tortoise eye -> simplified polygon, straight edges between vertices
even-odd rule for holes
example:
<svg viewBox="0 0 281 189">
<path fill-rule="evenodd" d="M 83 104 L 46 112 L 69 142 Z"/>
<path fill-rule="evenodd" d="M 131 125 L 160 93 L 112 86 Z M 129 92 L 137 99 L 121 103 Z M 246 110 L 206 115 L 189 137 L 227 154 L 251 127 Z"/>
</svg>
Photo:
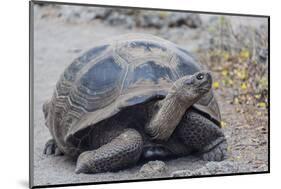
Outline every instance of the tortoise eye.
<svg viewBox="0 0 281 189">
<path fill-rule="evenodd" d="M 199 80 L 202 80 L 204 78 L 204 74 L 200 73 L 195 77 Z"/>
</svg>

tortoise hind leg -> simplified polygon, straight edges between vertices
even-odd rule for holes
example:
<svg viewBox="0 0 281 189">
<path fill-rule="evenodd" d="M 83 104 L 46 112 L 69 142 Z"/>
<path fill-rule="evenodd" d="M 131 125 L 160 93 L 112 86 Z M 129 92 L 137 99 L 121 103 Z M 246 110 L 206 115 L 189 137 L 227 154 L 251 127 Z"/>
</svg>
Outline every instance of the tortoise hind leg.
<svg viewBox="0 0 281 189">
<path fill-rule="evenodd" d="M 131 129 L 127 129 L 122 133 L 110 142 L 102 146 L 95 150 L 83 152 L 78 158 L 75 173 L 96 173 L 101 172 L 114 171 L 119 169 L 136 163 L 139 159 L 142 152 L 143 145 L 143 141 L 141 136 L 137 130 Z"/>
<path fill-rule="evenodd" d="M 47 155 L 51 155 L 54 154 L 56 156 L 63 155 L 63 153 L 61 152 L 56 144 L 55 140 L 53 139 L 51 139 L 47 141 L 45 145 L 43 153 Z"/>
<path fill-rule="evenodd" d="M 176 136 L 188 147 L 194 149 L 199 152 L 202 156 L 204 160 L 213 161 L 220 161 L 226 158 L 227 154 L 227 145 L 225 137 L 221 129 L 217 125 L 194 110 L 190 109 L 192 110 L 187 111 L 175 132 Z"/>
<path fill-rule="evenodd" d="M 220 137 L 219 138 L 213 141 L 208 145 L 203 148 L 202 151 L 202 156 L 203 160 L 208 161 L 219 161 L 224 160 L 227 156 L 227 143 L 225 139 L 226 138 Z"/>
</svg>

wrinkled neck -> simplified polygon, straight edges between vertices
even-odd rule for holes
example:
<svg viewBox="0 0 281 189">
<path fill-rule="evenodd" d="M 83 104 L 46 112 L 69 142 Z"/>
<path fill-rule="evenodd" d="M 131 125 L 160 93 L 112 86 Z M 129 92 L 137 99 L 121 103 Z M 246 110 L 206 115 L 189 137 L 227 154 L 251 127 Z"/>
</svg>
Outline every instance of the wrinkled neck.
<svg viewBox="0 0 281 189">
<path fill-rule="evenodd" d="M 182 118 L 187 109 L 193 104 L 193 101 L 184 101 L 180 99 L 178 95 L 174 93 L 169 93 L 166 98 L 158 102 L 158 104 L 159 108 L 157 112 L 154 112 L 154 114 L 150 123 L 150 127 L 153 131 L 152 135 L 154 139 L 161 140 L 166 140 L 170 137 Z"/>
<path fill-rule="evenodd" d="M 175 95 L 168 95 L 166 98 L 159 102 L 159 114 L 160 112 L 164 115 L 168 116 L 169 117 L 164 117 L 163 115 L 163 122 L 164 120 L 168 122 L 174 120 L 183 115 L 187 108 L 190 106 L 189 103 L 182 100 Z"/>
</svg>

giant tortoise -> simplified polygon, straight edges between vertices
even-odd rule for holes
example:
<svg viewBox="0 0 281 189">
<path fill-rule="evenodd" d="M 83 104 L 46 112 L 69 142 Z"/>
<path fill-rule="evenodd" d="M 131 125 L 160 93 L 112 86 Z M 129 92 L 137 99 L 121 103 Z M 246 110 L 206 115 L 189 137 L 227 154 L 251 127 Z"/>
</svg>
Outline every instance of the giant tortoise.
<svg viewBox="0 0 281 189">
<path fill-rule="evenodd" d="M 127 34 L 106 41 L 97 45 L 76 59 L 66 68 L 56 85 L 52 98 L 43 105 L 43 110 L 47 126 L 53 138 L 47 142 L 44 150 L 44 154 L 64 154 L 77 158 L 76 173 L 94 173 L 118 170 L 132 165 L 143 159 L 159 159 L 172 156 L 185 156 L 191 153 L 200 154 L 205 160 L 220 161 L 226 157 L 227 142 L 220 126 L 220 111 L 211 88 L 212 82 L 212 77 L 189 52 L 166 40 L 147 34 Z"/>
</svg>

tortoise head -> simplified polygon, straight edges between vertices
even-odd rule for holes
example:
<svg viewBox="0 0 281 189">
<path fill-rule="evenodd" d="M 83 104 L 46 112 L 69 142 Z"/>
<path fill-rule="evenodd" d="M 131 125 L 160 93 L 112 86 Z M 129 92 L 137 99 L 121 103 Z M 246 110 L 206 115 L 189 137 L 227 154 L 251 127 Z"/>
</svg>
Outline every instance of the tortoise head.
<svg viewBox="0 0 281 189">
<path fill-rule="evenodd" d="M 180 99 L 184 101 L 193 101 L 197 100 L 201 97 L 206 93 L 210 91 L 212 84 L 212 77 L 210 73 L 210 72 L 205 71 L 201 71 L 191 75 L 185 76 L 176 81 L 174 85 L 176 90 L 175 89 L 175 94 L 177 94 Z"/>
</svg>

